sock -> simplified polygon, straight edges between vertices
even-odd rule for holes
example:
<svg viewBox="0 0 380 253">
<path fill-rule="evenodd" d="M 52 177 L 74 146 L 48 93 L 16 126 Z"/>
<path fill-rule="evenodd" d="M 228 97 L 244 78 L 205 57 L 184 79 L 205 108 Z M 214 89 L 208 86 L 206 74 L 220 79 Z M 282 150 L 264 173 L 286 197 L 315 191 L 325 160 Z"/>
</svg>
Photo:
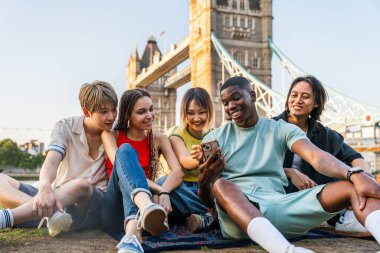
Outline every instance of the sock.
<svg viewBox="0 0 380 253">
<path fill-rule="evenodd" d="M 0 210 L 0 229 L 2 228 L 13 227 L 14 223 L 14 220 L 12 212 L 10 209 L 3 209 L 5 210 Z"/>
<path fill-rule="evenodd" d="M 271 253 L 285 253 L 291 245 L 287 239 L 270 223 L 270 221 L 263 217 L 257 217 L 252 219 L 248 225 L 247 229 L 247 233 L 249 237 L 267 251 Z"/>
<path fill-rule="evenodd" d="M 368 215 L 365 221 L 365 226 L 367 229 L 373 236 L 380 245 L 380 210 L 375 210 Z"/>
</svg>

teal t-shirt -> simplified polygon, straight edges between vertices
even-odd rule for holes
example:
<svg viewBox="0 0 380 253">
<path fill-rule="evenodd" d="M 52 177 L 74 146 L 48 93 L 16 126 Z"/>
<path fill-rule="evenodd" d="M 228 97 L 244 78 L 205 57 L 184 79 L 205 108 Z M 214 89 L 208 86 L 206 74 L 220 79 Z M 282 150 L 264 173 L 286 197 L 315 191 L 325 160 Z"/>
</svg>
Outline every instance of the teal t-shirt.
<svg viewBox="0 0 380 253">
<path fill-rule="evenodd" d="M 304 132 L 293 124 L 289 124 L 282 120 L 277 121 L 260 117 L 255 126 L 248 128 L 243 128 L 239 127 L 232 121 L 212 131 L 204 137 L 203 142 L 217 139 L 226 160 L 226 167 L 221 176 L 226 179 L 233 182 L 239 186 L 245 195 L 253 194 L 258 187 L 264 189 L 281 193 L 285 193 L 284 186 L 287 186 L 288 182 L 283 169 L 283 162 L 286 150 L 291 148 L 294 143 L 298 140 L 307 138 Z"/>
</svg>

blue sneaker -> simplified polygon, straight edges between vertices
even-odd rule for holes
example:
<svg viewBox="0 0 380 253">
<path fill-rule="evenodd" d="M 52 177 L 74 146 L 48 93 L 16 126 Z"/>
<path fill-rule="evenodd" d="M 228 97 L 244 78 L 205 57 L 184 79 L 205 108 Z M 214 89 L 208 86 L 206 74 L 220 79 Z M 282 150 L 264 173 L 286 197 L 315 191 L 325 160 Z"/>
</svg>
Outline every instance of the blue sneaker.
<svg viewBox="0 0 380 253">
<path fill-rule="evenodd" d="M 143 253 L 144 251 L 141 245 L 137 239 L 135 235 L 125 235 L 116 247 L 117 249 L 118 247 L 118 253 Z"/>
</svg>

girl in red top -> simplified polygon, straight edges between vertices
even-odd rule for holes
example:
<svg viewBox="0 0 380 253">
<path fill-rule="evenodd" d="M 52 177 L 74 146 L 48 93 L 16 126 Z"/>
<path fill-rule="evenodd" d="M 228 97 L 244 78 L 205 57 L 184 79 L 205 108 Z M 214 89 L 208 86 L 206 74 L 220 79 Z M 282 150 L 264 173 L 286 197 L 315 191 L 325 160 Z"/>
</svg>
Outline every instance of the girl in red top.
<svg viewBox="0 0 380 253">
<path fill-rule="evenodd" d="M 114 226 L 115 216 L 120 216 L 118 223 L 125 224 L 125 230 L 126 234 L 118 245 L 119 251 L 124 250 L 134 250 L 138 252 L 142 251 L 141 243 L 142 241 L 140 221 L 143 229 L 144 217 L 139 220 L 134 219 L 137 214 L 134 214 L 130 206 L 121 204 L 119 202 L 132 201 L 131 205 L 137 206 L 139 211 L 143 213 L 144 206 L 141 202 L 147 203 L 151 206 L 151 200 L 146 197 L 150 197 L 164 209 L 167 214 L 171 213 L 172 207 L 169 194 L 181 184 L 184 175 L 180 165 L 173 151 L 169 140 L 166 135 L 152 131 L 152 127 L 155 114 L 153 104 L 150 95 L 147 91 L 139 89 L 125 91 L 121 98 L 118 119 L 118 124 L 115 131 L 105 131 L 102 135 L 102 139 L 108 159 L 106 163 L 107 170 L 111 186 L 108 187 L 107 192 L 112 191 L 112 199 L 108 198 L 106 193 L 104 209 L 103 224 L 106 224 L 106 230 L 112 234 L 112 227 Z M 119 169 L 119 161 L 127 163 L 124 167 L 128 166 L 134 169 L 133 172 L 139 172 L 143 169 L 149 190 L 143 190 L 133 196 L 134 190 L 129 189 L 135 180 L 141 180 L 141 177 L 133 178 L 134 174 L 129 173 L 130 168 Z M 162 153 L 171 169 L 171 172 L 163 184 L 159 185 L 154 182 L 158 172 L 159 156 Z M 134 159 L 132 152 L 126 157 L 118 151 L 126 146 L 127 142 L 137 153 L 139 166 L 129 166 L 128 162 Z M 120 212 L 119 208 L 124 208 L 124 218 Z M 159 229 L 151 234 L 157 234 L 164 231 Z M 114 198 L 119 196 L 120 200 L 116 204 Z M 116 195 L 114 188 L 118 188 Z M 113 182 L 121 180 L 116 184 Z M 115 168 L 118 168 L 116 173 Z"/>
</svg>

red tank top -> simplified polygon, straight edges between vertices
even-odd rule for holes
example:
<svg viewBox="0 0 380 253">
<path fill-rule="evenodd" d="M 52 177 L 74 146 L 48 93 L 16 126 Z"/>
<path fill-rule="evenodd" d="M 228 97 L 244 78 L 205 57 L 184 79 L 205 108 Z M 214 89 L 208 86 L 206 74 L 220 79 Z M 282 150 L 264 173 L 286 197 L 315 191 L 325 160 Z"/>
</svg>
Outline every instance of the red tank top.
<svg viewBox="0 0 380 253">
<path fill-rule="evenodd" d="M 125 143 L 129 143 L 135 150 L 137 153 L 139 158 L 139 162 L 144 171 L 146 178 L 148 178 L 149 168 L 150 154 L 149 149 L 150 151 L 149 142 L 149 136 L 148 136 L 143 140 L 137 141 L 129 139 L 124 133 L 123 131 L 118 131 L 117 147 Z M 109 179 L 112 171 L 113 166 L 110 160 L 107 158 L 105 165 L 106 166 L 108 179 Z"/>
</svg>

